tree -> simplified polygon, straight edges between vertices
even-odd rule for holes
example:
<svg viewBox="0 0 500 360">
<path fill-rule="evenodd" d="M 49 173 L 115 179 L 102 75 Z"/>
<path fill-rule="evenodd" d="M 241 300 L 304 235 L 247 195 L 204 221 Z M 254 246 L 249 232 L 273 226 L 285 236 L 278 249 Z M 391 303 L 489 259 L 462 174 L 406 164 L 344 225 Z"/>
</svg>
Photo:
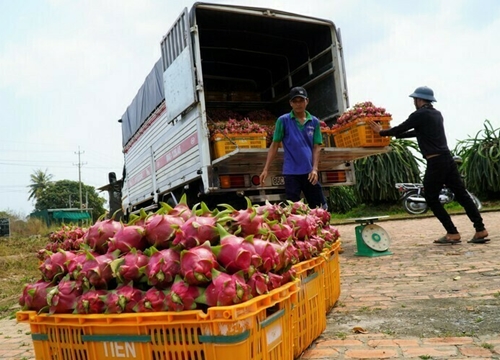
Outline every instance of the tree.
<svg viewBox="0 0 500 360">
<path fill-rule="evenodd" d="M 51 184 L 51 180 L 54 175 L 46 173 L 48 170 L 43 171 L 40 169 L 34 171 L 34 173 L 30 175 L 31 184 L 27 186 L 30 188 L 30 192 L 28 200 L 37 200 L 42 194 L 47 187 Z"/>
<path fill-rule="evenodd" d="M 94 221 L 96 221 L 100 215 L 105 213 L 103 206 L 105 202 L 105 199 L 99 196 L 94 187 L 82 184 L 82 189 L 84 206 L 82 207 L 79 201 L 79 181 L 61 180 L 48 185 L 36 202 L 35 208 L 37 211 L 49 209 L 81 208 L 85 208 L 85 201 L 88 197 L 88 208 L 92 208 L 92 216 Z"/>
</svg>

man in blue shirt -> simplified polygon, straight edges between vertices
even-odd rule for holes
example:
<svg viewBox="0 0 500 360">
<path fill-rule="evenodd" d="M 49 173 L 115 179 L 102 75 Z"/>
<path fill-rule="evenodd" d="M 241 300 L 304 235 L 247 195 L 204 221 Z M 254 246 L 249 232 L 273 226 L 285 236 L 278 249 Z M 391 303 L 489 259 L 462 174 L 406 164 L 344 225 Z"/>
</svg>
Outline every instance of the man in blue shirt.
<svg viewBox="0 0 500 360">
<path fill-rule="evenodd" d="M 293 87 L 290 92 L 289 100 L 292 111 L 279 117 L 276 123 L 273 139 L 270 147 L 265 166 L 260 176 L 260 181 L 263 186 L 268 174 L 268 170 L 278 151 L 279 144 L 282 143 L 284 151 L 283 173 L 285 180 L 285 190 L 287 199 L 294 202 L 301 200 L 301 192 L 302 192 L 310 208 L 320 207 L 327 208 L 321 185 L 318 180 L 318 165 L 322 142 L 319 120 L 306 110 L 309 100 L 305 89 L 301 87 Z"/>
</svg>

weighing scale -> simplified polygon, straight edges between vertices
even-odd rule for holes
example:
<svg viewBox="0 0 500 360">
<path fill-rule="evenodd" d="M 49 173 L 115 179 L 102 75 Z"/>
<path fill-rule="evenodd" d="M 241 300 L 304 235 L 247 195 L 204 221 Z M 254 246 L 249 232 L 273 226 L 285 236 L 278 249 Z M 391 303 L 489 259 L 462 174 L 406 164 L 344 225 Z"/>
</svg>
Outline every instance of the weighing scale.
<svg viewBox="0 0 500 360">
<path fill-rule="evenodd" d="M 373 223 L 378 219 L 390 217 L 388 216 L 380 216 L 378 217 L 368 217 L 352 219 L 357 223 L 361 223 L 355 229 L 357 249 L 356 256 L 375 257 L 388 255 L 392 255 L 393 253 L 389 251 L 390 238 L 387 232 L 380 226 Z"/>
</svg>

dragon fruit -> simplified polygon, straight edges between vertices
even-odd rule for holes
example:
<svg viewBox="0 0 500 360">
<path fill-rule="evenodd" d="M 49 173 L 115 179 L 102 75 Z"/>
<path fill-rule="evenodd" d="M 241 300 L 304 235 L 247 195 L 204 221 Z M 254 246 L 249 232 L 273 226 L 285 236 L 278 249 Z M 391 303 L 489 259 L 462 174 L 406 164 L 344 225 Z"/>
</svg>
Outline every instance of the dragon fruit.
<svg viewBox="0 0 500 360">
<path fill-rule="evenodd" d="M 116 250 L 120 250 L 121 253 L 127 253 L 133 248 L 137 249 L 142 251 L 146 249 L 148 243 L 145 237 L 145 231 L 144 227 L 137 225 L 131 225 L 127 226 L 124 226 L 121 230 L 117 231 L 114 237 L 110 238 L 108 245 L 108 252 L 113 252 Z"/>
<path fill-rule="evenodd" d="M 282 278 L 281 285 L 283 285 L 292 281 L 296 279 L 297 271 L 293 267 L 288 270 L 282 273 Z"/>
<path fill-rule="evenodd" d="M 134 308 L 134 312 L 159 312 L 167 310 L 166 295 L 165 291 L 158 289 L 154 287 L 150 287 L 143 295 L 143 296 L 138 303 Z"/>
<path fill-rule="evenodd" d="M 209 240 L 201 245 L 181 252 L 180 261 L 180 274 L 187 283 L 191 285 L 200 285 L 208 283 L 212 280 L 212 269 L 219 269 L 219 264 L 214 253 L 212 251 Z"/>
<path fill-rule="evenodd" d="M 308 241 L 301 241 L 297 240 L 296 242 L 295 240 L 295 245 L 299 251 L 300 256 L 298 258 L 302 261 L 310 259 L 313 257 L 318 255 L 318 250 Z"/>
<path fill-rule="evenodd" d="M 80 276 L 79 275 L 83 267 L 83 264 L 86 262 L 88 254 L 89 254 L 95 257 L 95 256 L 99 256 L 99 253 L 97 253 L 91 250 L 90 251 L 88 247 L 87 246 L 86 251 L 80 251 L 74 254 L 76 255 L 70 259 L 67 263 L 67 268 L 69 276 L 70 274 L 71 279 L 75 280 L 79 278 Z"/>
<path fill-rule="evenodd" d="M 294 228 L 294 234 L 297 239 L 302 240 L 308 238 L 314 234 L 316 234 L 319 228 L 316 222 L 314 217 L 306 214 L 290 214 L 287 218 L 287 223 Z"/>
<path fill-rule="evenodd" d="M 89 289 L 93 287 L 97 289 L 108 289 L 108 283 L 114 278 L 112 270 L 110 265 L 112 261 L 116 259 L 117 257 L 116 253 L 108 253 L 96 256 L 93 255 L 89 252 L 87 252 L 87 259 L 84 263 L 77 279 L 83 281 L 84 289 Z"/>
<path fill-rule="evenodd" d="M 107 290 L 99 290 L 91 289 L 79 296 L 76 302 L 75 313 L 82 314 L 100 314 L 105 312 L 106 306 L 104 299 L 108 292 Z"/>
<path fill-rule="evenodd" d="M 143 277 L 145 277 L 143 269 L 149 262 L 149 258 L 140 251 L 133 248 L 131 251 L 127 253 L 123 256 L 115 260 L 110 263 L 113 275 L 120 283 L 128 283 L 131 281 L 138 283 L 142 281 Z"/>
<path fill-rule="evenodd" d="M 281 241 L 285 241 L 292 238 L 294 234 L 294 230 L 293 227 L 286 223 L 286 219 L 284 217 L 282 221 L 283 222 L 280 222 L 273 224 L 269 226 L 268 238 L 275 239 Z"/>
<path fill-rule="evenodd" d="M 121 313 L 129 313 L 134 312 L 134 308 L 139 304 L 143 296 L 143 292 L 139 289 L 133 287 L 132 284 L 127 284 L 125 285 L 121 285 L 114 290 L 109 291 L 104 297 L 105 306 L 106 306 L 105 312 L 114 314 Z"/>
<path fill-rule="evenodd" d="M 270 242 L 265 240 L 259 239 L 254 239 L 253 242 L 254 247 L 257 254 L 261 259 L 261 263 L 258 267 L 258 270 L 267 273 L 273 270 L 277 267 L 281 265 L 281 255 L 279 251 L 283 251 L 282 246 Z"/>
<path fill-rule="evenodd" d="M 267 275 L 257 271 L 256 272 L 252 274 L 249 278 L 246 285 L 250 286 L 252 296 L 255 297 L 268 293 L 268 284 L 269 278 Z"/>
<path fill-rule="evenodd" d="M 329 224 L 331 220 L 331 214 L 326 210 L 322 208 L 318 207 L 317 208 L 311 209 L 309 213 L 309 215 L 310 215 L 314 216 L 317 220 L 319 226 L 321 227 Z"/>
<path fill-rule="evenodd" d="M 177 217 L 181 218 L 185 221 L 192 216 L 192 210 L 188 207 L 187 202 L 187 197 L 186 193 L 184 193 L 181 198 L 178 204 L 173 207 L 173 208 L 169 205 L 165 203 L 160 203 L 161 207 L 160 211 L 163 213 Z"/>
<path fill-rule="evenodd" d="M 219 204 L 227 209 L 225 212 L 229 212 L 228 217 L 220 220 L 232 220 L 231 231 L 233 233 L 245 237 L 249 235 L 258 235 L 267 234 L 269 227 L 266 217 L 267 213 L 260 215 L 255 206 L 253 206 L 250 199 L 246 196 L 247 208 L 243 210 L 235 210 L 230 204 Z"/>
<path fill-rule="evenodd" d="M 322 237 L 317 235 L 313 235 L 309 238 L 308 242 L 316 249 L 316 254 L 320 253 L 324 248 L 325 246 L 325 239 Z"/>
<path fill-rule="evenodd" d="M 310 210 L 309 206 L 305 203 L 303 201 L 299 201 L 293 202 L 289 200 L 287 201 L 288 205 L 288 210 L 290 214 L 307 214 Z"/>
<path fill-rule="evenodd" d="M 166 215 L 154 214 L 146 219 L 144 228 L 146 232 L 145 236 L 150 245 L 154 246 L 158 249 L 168 248 L 176 233 L 176 230 L 182 226 L 185 221 L 180 217 L 172 215 Z"/>
<path fill-rule="evenodd" d="M 257 253 L 253 244 L 252 237 L 243 238 L 235 235 L 229 234 L 226 229 L 219 224 L 216 224 L 221 238 L 220 245 L 212 247 L 212 250 L 217 257 L 217 261 L 225 268 L 228 273 L 233 274 L 239 271 L 243 271 L 247 273 L 252 273 L 255 271 L 255 267 L 260 266 L 262 260 Z"/>
<path fill-rule="evenodd" d="M 23 292 L 19 300 L 19 303 L 23 310 L 30 310 L 39 311 L 48 306 L 47 300 L 47 296 L 50 290 L 51 290 L 55 287 L 54 283 L 45 281 L 44 280 L 40 280 L 35 283 L 31 284 L 26 284 L 23 289 Z"/>
<path fill-rule="evenodd" d="M 47 281 L 55 281 L 59 280 L 63 277 L 68 273 L 68 269 L 67 264 L 75 255 L 73 252 L 67 251 L 61 249 L 54 253 L 53 253 L 46 258 L 44 262 L 40 264 L 39 269 L 41 271 L 43 278 Z"/>
<path fill-rule="evenodd" d="M 145 269 L 145 274 L 148 280 L 148 284 L 154 286 L 159 289 L 164 289 L 174 281 L 175 277 L 181 270 L 180 260 L 181 258 L 179 252 L 178 252 L 172 248 L 168 249 L 164 249 L 159 251 L 156 248 L 152 247 L 146 250 L 150 257 Z"/>
<path fill-rule="evenodd" d="M 278 221 L 282 219 L 282 218 L 285 213 L 285 209 L 279 204 L 273 204 L 266 200 L 264 205 L 258 206 L 256 209 L 258 215 L 265 215 L 266 213 L 266 219 L 270 221 L 278 220 Z"/>
<path fill-rule="evenodd" d="M 108 242 L 110 238 L 114 237 L 117 232 L 123 229 L 123 223 L 119 222 L 112 219 L 104 220 L 99 219 L 96 223 L 89 228 L 84 238 L 86 244 L 90 246 L 92 249 L 100 254 L 106 253 L 108 249 Z"/>
<path fill-rule="evenodd" d="M 271 273 L 269 273 L 267 274 L 268 278 L 268 284 L 267 282 L 268 290 L 270 291 L 277 288 L 281 286 L 283 281 L 283 276 L 279 274 Z"/>
<path fill-rule="evenodd" d="M 331 225 L 326 225 L 328 226 L 324 226 L 321 230 L 321 234 L 325 241 L 326 242 L 331 244 L 338 240 L 340 236 L 339 232 L 337 228 Z"/>
<path fill-rule="evenodd" d="M 209 307 L 214 306 L 228 306 L 244 302 L 252 298 L 250 286 L 246 283 L 242 273 L 229 274 L 221 272 L 215 269 L 212 269 L 212 282 L 207 287 L 204 293 L 196 299 L 196 302 L 208 305 Z"/>
<path fill-rule="evenodd" d="M 78 281 L 70 280 L 69 276 L 66 276 L 53 288 L 48 292 L 47 297 L 47 303 L 49 307 L 49 314 L 60 313 L 71 313 L 75 310 L 77 302 L 78 297 L 82 295 L 83 291 L 82 282 Z"/>
<path fill-rule="evenodd" d="M 195 299 L 199 297 L 202 293 L 203 289 L 194 285 L 190 285 L 183 280 L 180 276 L 177 276 L 174 282 L 168 291 L 167 290 L 166 299 L 167 309 L 170 311 L 175 311 L 177 312 L 185 310 L 191 310 L 196 309 L 197 305 Z"/>
<path fill-rule="evenodd" d="M 174 245 L 180 245 L 185 249 L 189 249 L 198 246 L 207 241 L 215 245 L 219 239 L 219 235 L 216 226 L 218 218 L 211 213 L 206 211 L 206 205 L 202 202 L 203 215 L 195 215 L 187 219 L 181 227 L 176 231 L 176 235 L 172 243 Z"/>
</svg>

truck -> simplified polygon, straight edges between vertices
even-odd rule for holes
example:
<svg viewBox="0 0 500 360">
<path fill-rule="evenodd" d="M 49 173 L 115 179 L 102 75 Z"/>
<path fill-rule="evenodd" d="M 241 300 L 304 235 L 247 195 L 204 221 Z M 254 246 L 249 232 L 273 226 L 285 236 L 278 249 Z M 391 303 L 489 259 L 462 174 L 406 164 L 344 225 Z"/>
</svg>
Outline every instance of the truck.
<svg viewBox="0 0 500 360">
<path fill-rule="evenodd" d="M 109 173 L 109 185 L 99 188 L 110 193 L 111 214 L 120 206 L 124 216 L 147 210 L 157 209 L 161 203 L 176 204 L 184 194 L 189 206 L 202 201 L 213 207 L 220 203 L 229 203 L 236 207 L 246 206 L 246 197 L 254 203 L 285 201 L 282 167 L 283 153 L 280 149 L 264 184 L 260 183 L 259 176 L 264 166 L 268 151 L 265 146 L 245 146 L 227 136 L 221 140 L 228 149 L 217 155 L 213 152 L 216 144 L 210 132 L 212 124 L 225 120 L 221 114 L 255 114 L 264 111 L 277 117 L 290 111 L 288 95 L 291 87 L 300 86 L 307 90 L 309 97 L 308 111 L 330 127 L 349 106 L 341 33 L 332 21 L 265 8 L 204 3 L 195 3 L 190 10 L 184 9 L 161 40 L 161 57 L 155 64 L 121 119 L 124 166 L 122 179 L 118 180 L 115 173 Z M 355 184 L 353 160 L 388 151 L 387 147 L 371 148 L 337 148 L 327 131 L 319 162 L 319 179 L 328 198 L 330 187 Z"/>
</svg>

